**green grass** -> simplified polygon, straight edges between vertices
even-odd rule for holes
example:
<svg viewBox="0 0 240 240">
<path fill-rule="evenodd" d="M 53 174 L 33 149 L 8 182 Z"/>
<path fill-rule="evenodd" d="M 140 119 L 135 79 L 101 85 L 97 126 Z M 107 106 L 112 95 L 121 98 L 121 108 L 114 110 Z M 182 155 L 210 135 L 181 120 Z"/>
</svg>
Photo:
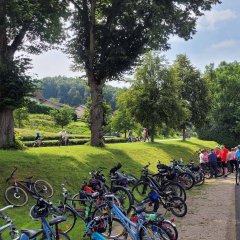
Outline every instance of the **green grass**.
<svg viewBox="0 0 240 240">
<path fill-rule="evenodd" d="M 215 146 L 216 142 L 208 142 L 195 139 L 192 139 L 185 142 L 179 141 L 167 141 L 155 143 L 136 143 L 110 144 L 103 148 L 98 148 L 87 146 L 48 147 L 42 148 L 32 148 L 25 151 L 12 151 L 0 150 L 0 171 L 1 175 L 0 182 L 0 188 L 2 191 L 2 195 L 0 198 L 0 207 L 7 205 L 3 197 L 4 190 L 7 185 L 5 180 L 10 174 L 14 167 L 18 167 L 17 176 L 21 178 L 29 176 L 33 176 L 37 179 L 45 179 L 51 183 L 55 190 L 55 195 L 52 201 L 56 202 L 61 198 L 60 195 L 61 184 L 66 177 L 69 183 L 68 189 L 75 193 L 79 191 L 82 182 L 85 177 L 89 178 L 88 172 L 92 169 L 95 169 L 100 166 L 104 166 L 109 169 L 105 171 L 106 177 L 111 167 L 120 162 L 124 165 L 122 169 L 126 172 L 132 173 L 137 176 L 140 176 L 141 167 L 149 162 L 151 163 L 150 170 L 156 172 L 156 164 L 158 160 L 164 163 L 168 163 L 173 158 L 177 159 L 181 158 L 185 161 L 188 161 L 197 149 L 206 147 L 210 148 Z M 25 207 L 8 211 L 9 215 L 14 219 L 18 229 L 39 227 L 39 223 L 32 221 L 28 216 L 28 211 L 34 202 L 32 201 Z M 76 228 L 73 239 L 77 240 L 81 239 L 82 234 L 78 235 L 78 229 Z"/>
<path fill-rule="evenodd" d="M 54 121 L 53 121 L 51 116 L 44 114 L 30 114 L 29 116 L 29 120 L 24 122 L 24 130 L 19 130 L 23 133 L 27 132 L 33 134 L 33 136 L 35 136 L 37 131 L 43 132 L 46 133 L 57 133 L 61 131 L 61 127 L 55 125 Z M 86 123 L 77 121 L 79 122 L 73 122 L 66 126 L 64 129 L 75 134 L 86 135 L 90 136 L 90 131 Z"/>
</svg>

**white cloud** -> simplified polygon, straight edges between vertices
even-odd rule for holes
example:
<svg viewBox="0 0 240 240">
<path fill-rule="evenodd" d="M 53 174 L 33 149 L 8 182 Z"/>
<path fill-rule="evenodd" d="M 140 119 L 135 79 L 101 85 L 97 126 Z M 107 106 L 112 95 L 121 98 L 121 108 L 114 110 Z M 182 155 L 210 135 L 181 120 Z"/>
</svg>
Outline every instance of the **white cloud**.
<svg viewBox="0 0 240 240">
<path fill-rule="evenodd" d="M 214 10 L 205 13 L 205 15 L 199 18 L 197 26 L 197 29 L 202 30 L 212 31 L 216 29 L 217 25 L 217 24 L 235 19 L 237 18 L 237 16 L 235 12 L 229 9 L 225 9 L 227 10 L 219 10 L 221 11 Z"/>
<path fill-rule="evenodd" d="M 220 42 L 216 43 L 215 43 L 211 45 L 211 48 L 215 50 L 223 50 L 235 48 L 239 46 L 239 41 L 233 40 L 227 40 L 223 41 Z"/>
</svg>

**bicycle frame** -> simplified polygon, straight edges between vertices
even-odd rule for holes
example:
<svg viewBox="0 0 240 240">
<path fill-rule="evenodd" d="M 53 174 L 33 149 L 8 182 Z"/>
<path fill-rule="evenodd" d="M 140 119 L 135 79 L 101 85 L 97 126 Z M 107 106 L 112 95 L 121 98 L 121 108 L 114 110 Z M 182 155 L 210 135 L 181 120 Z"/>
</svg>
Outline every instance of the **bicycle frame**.
<svg viewBox="0 0 240 240">
<path fill-rule="evenodd" d="M 48 240 L 52 240 L 51 236 L 53 236 L 56 240 L 57 238 L 57 234 L 55 232 L 44 217 L 41 218 L 43 233 L 45 233 L 46 236 Z M 20 240 L 30 240 L 28 236 L 24 233 L 22 233 L 19 239 Z M 37 240 L 37 238 L 33 238 L 32 240 Z"/>
<path fill-rule="evenodd" d="M 28 181 L 20 180 L 14 180 L 13 186 L 20 187 L 24 188 L 24 189 L 32 194 L 36 194 L 35 193 L 34 189 L 33 188 L 32 190 L 33 186 L 34 183 L 29 181 L 28 183 Z"/>
<path fill-rule="evenodd" d="M 111 208 L 110 213 L 114 214 L 121 222 L 125 228 L 132 238 L 134 240 L 138 240 L 140 239 L 139 236 L 140 229 L 144 228 L 146 231 L 146 229 L 143 225 L 144 221 L 143 219 L 139 219 L 138 222 L 138 224 L 136 224 L 126 217 L 118 206 L 113 202 L 111 202 Z M 105 240 L 105 239 L 100 233 L 96 232 L 95 232 L 92 234 L 93 240 Z M 93 220 L 88 223 L 86 228 L 86 232 L 88 232 L 91 225 L 91 223 L 95 220 Z M 136 230 L 134 232 L 131 227 L 132 227 Z"/>
</svg>

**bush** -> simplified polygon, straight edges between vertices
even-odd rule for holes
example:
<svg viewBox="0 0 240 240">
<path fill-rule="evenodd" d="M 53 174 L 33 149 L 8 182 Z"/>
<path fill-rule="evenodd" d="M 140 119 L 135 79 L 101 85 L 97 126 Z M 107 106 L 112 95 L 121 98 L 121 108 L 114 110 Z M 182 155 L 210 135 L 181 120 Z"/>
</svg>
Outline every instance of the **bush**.
<svg viewBox="0 0 240 240">
<path fill-rule="evenodd" d="M 48 106 L 34 102 L 32 102 L 28 105 L 28 109 L 29 113 L 36 114 L 49 114 L 50 110 L 54 109 L 52 108 L 49 106 Z"/>
</svg>

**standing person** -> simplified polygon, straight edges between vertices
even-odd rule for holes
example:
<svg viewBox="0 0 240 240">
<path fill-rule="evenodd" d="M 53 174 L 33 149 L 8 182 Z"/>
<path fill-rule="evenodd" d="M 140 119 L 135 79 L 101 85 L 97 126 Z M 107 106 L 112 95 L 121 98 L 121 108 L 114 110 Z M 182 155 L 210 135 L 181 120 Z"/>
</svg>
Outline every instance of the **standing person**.
<svg viewBox="0 0 240 240">
<path fill-rule="evenodd" d="M 128 133 L 128 142 L 132 142 L 133 141 L 133 137 L 131 129 Z"/>
<path fill-rule="evenodd" d="M 234 166 L 236 171 L 237 171 L 237 163 L 236 152 L 236 148 L 231 148 L 231 150 L 228 154 L 228 155 L 229 162 L 231 166 L 231 170 L 232 174 L 234 170 Z"/>
<path fill-rule="evenodd" d="M 223 145 L 222 146 L 220 153 L 221 161 L 223 169 L 224 177 L 227 177 L 227 170 L 228 156 L 228 152 L 229 152 L 227 148 Z"/>
<path fill-rule="evenodd" d="M 237 170 L 239 171 L 240 155 L 240 145 L 237 146 L 236 154 L 237 166 Z"/>
<path fill-rule="evenodd" d="M 211 149 L 211 150 L 208 156 L 208 162 L 210 169 L 211 175 L 211 179 L 213 176 L 213 174 L 216 179 L 217 175 L 217 156 L 215 152 L 214 153 L 214 149 Z"/>
<path fill-rule="evenodd" d="M 199 155 L 199 159 L 201 168 L 204 170 L 206 166 L 207 161 L 205 160 L 205 156 L 204 155 L 206 151 L 204 148 L 202 151 L 201 149 L 201 153 Z"/>
</svg>

